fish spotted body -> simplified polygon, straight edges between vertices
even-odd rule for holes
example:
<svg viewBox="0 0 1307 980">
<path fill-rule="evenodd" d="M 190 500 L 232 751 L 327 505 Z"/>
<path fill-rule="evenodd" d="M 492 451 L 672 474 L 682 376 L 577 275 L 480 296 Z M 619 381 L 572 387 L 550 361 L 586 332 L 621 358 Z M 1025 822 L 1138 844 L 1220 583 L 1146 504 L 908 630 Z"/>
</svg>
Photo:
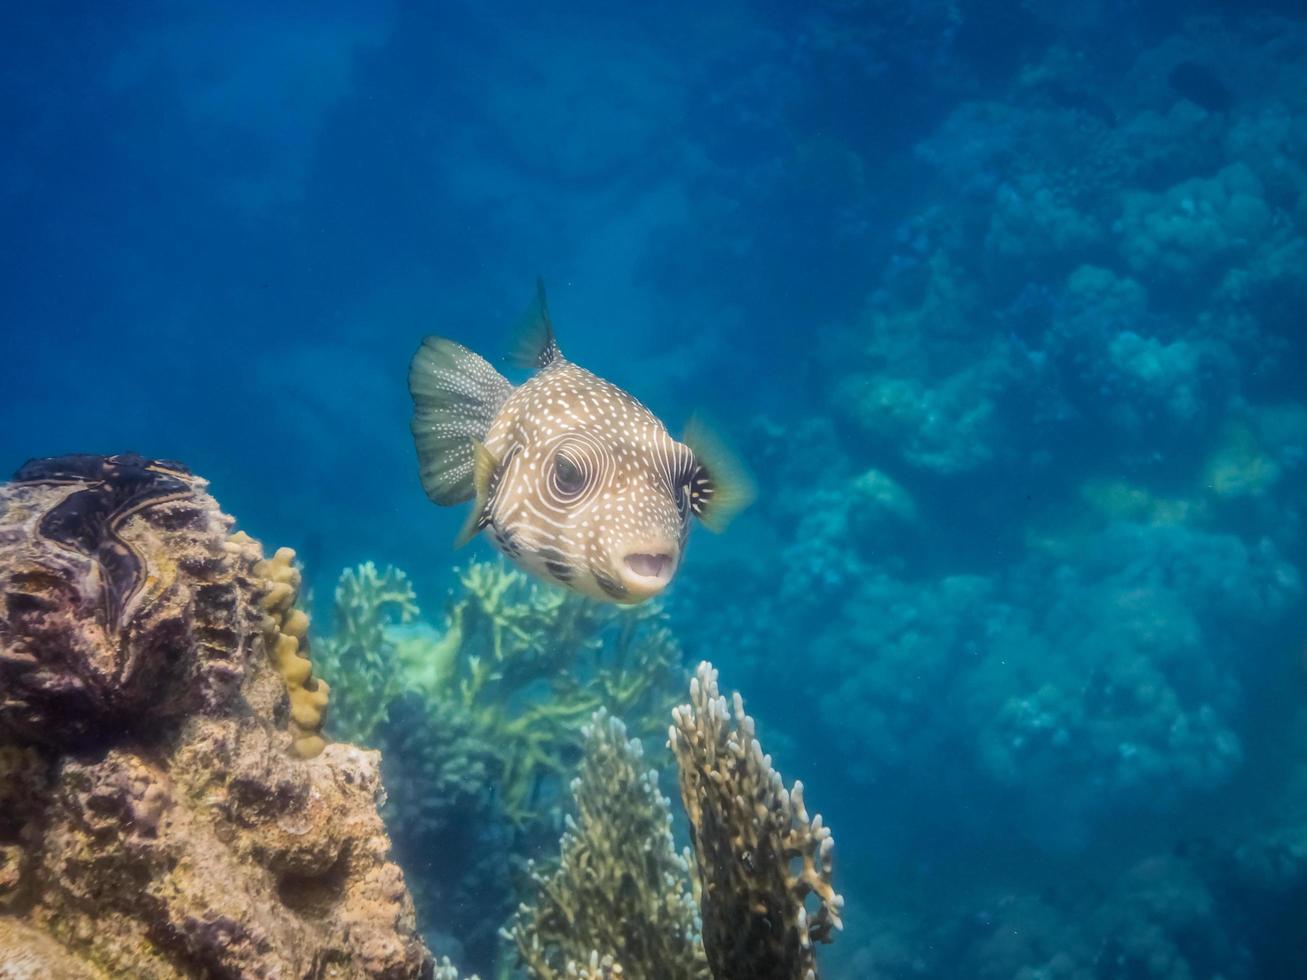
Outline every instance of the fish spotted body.
<svg viewBox="0 0 1307 980">
<path fill-rule="evenodd" d="M 416 407 L 412 424 L 424 487 L 432 501 L 446 505 L 473 499 L 473 509 L 460 541 L 485 531 L 500 551 L 526 570 L 592 597 L 622 603 L 640 602 L 664 590 L 680 566 L 692 515 L 716 529 L 749 500 L 750 490 L 739 466 L 701 429 L 693 427 L 683 442 L 673 439 L 661 421 L 632 395 L 564 358 L 555 342 L 541 289 L 523 361 L 538 369 L 530 379 L 515 388 L 482 358 L 453 341 L 432 337 L 425 339 L 410 368 L 410 389 Z"/>
</svg>

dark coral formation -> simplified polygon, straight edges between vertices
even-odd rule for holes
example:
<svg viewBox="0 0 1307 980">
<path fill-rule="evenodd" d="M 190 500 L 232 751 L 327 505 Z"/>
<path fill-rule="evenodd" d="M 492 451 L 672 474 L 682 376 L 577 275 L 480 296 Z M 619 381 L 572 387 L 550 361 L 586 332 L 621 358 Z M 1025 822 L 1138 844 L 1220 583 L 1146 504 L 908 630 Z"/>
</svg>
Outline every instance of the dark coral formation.
<svg viewBox="0 0 1307 980">
<path fill-rule="evenodd" d="M 817 980 L 815 942 L 828 943 L 842 924 L 843 899 L 831 885 L 834 839 L 819 815 L 810 819 L 805 808 L 801 782 L 787 790 L 755 735 L 755 721 L 744 712 L 742 697 L 735 692 L 730 703 L 718 692 L 717 671 L 705 661 L 692 681 L 690 703 L 675 709 L 669 739 L 679 765 L 681 794 L 691 826 L 698 875 L 704 947 L 715 980 Z"/>
<path fill-rule="evenodd" d="M 416 935 L 412 903 L 377 810 L 382 795 L 376 754 L 338 743 L 307 760 L 293 749 L 305 736 L 270 643 L 287 634 L 266 629 L 267 614 L 302 632 L 268 566 L 290 564 L 288 554 L 266 563 L 257 541 L 235 534 L 201 480 L 175 465 L 121 456 L 64 458 L 30 464 L 0 490 L 0 732 L 7 743 L 0 750 L 0 963 L 32 963 L 33 976 L 230 977 L 418 978 L 432 974 L 432 959 Z"/>
<path fill-rule="evenodd" d="M 842 926 L 843 899 L 832 887 L 833 837 L 820 816 L 808 819 L 800 782 L 788 790 L 755 736 L 756 728 L 737 692 L 729 703 L 718 691 L 716 669 L 703 661 L 690 685 L 690 703 L 673 710 L 668 743 L 675 756 L 694 849 L 677 854 L 672 844 L 670 802 L 659 793 L 656 770 L 643 770 L 643 748 L 616 719 L 599 710 L 585 729 L 586 753 L 572 788 L 577 816 L 568 818 L 556 869 L 532 871 L 533 894 L 504 935 L 515 943 L 519 961 L 533 980 L 607 976 L 669 980 L 818 980 L 815 943 L 828 943 Z"/>
<path fill-rule="evenodd" d="M 250 654 L 252 605 L 242 597 L 222 544 L 230 522 L 203 491 L 203 483 L 180 467 L 127 455 L 108 457 L 76 456 L 31 462 L 22 468 L 0 496 L 0 690 L 0 733 L 60 748 L 85 745 L 132 731 L 144 736 L 197 710 L 218 711 L 234 697 Z"/>
</svg>

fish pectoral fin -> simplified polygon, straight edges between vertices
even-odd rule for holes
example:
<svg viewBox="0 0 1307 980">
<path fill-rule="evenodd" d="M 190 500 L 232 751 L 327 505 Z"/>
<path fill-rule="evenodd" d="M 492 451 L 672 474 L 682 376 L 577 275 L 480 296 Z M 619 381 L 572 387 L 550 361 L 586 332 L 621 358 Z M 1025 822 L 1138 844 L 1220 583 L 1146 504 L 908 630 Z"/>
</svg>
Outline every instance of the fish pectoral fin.
<svg viewBox="0 0 1307 980">
<path fill-rule="evenodd" d="M 742 510 L 756 498 L 756 484 L 743 463 L 702 419 L 693 416 L 687 425 L 683 439 L 693 452 L 695 463 L 690 479 L 690 506 L 692 511 L 709 530 L 719 533 Z"/>
<path fill-rule="evenodd" d="M 495 472 L 498 466 L 498 462 L 482 441 L 473 439 L 470 444 L 473 458 L 473 473 L 474 505 L 464 525 L 454 543 L 455 548 L 461 547 L 471 541 L 489 522 L 488 510 L 491 490 Z"/>
<path fill-rule="evenodd" d="M 512 391 L 512 385 L 483 358 L 458 343 L 439 337 L 426 337 L 411 362 L 408 383 L 414 406 L 411 428 L 417 450 L 422 486 L 430 499 L 440 505 L 457 504 L 474 496 L 472 440 L 483 440 L 502 405 Z"/>
<path fill-rule="evenodd" d="M 538 278 L 535 299 L 519 324 L 515 342 L 510 353 L 510 361 L 517 367 L 530 370 L 542 369 L 563 358 L 555 338 L 548 310 L 543 279 Z"/>
</svg>

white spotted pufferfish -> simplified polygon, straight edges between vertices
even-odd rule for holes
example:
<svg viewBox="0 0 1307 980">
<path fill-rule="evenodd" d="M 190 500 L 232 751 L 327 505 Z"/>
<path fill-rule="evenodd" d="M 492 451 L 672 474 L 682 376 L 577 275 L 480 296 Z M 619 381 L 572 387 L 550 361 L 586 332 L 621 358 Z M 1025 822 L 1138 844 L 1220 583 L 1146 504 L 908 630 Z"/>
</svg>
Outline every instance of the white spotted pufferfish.
<svg viewBox="0 0 1307 980">
<path fill-rule="evenodd" d="M 423 486 L 430 499 L 441 506 L 474 500 L 472 511 L 456 543 L 463 544 L 485 529 L 500 552 L 530 572 L 597 599 L 634 604 L 661 593 L 680 566 L 692 513 L 712 530 L 720 530 L 752 497 L 751 481 L 730 453 L 701 425 L 691 423 L 681 443 L 672 438 L 661 421 L 632 395 L 564 358 L 555 339 L 541 284 L 515 361 L 536 371 L 516 388 L 479 355 L 442 337 L 425 337 L 410 366 L 409 385 L 414 404 L 412 427 Z"/>
</svg>

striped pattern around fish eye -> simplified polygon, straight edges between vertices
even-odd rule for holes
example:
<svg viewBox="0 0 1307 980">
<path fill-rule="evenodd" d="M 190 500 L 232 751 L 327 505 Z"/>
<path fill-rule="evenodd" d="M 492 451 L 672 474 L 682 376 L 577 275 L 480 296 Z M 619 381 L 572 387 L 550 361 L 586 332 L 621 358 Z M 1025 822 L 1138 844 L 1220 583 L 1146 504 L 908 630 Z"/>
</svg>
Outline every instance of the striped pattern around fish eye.
<svg viewBox="0 0 1307 980">
<path fill-rule="evenodd" d="M 668 485 L 679 515 L 684 519 L 691 503 L 692 482 L 696 467 L 693 453 L 685 444 L 673 443 L 675 450 L 669 460 L 667 476 Z"/>
<path fill-rule="evenodd" d="M 690 506 L 696 515 L 702 514 L 706 506 L 710 503 L 714 490 L 706 470 L 700 465 L 695 465 L 689 480 L 689 494 Z"/>
<path fill-rule="evenodd" d="M 598 491 L 600 485 L 610 478 L 616 463 L 612 453 L 595 437 L 585 431 L 575 431 L 564 434 L 551 445 L 547 445 L 545 458 L 549 460 L 541 484 L 541 504 L 555 512 L 568 510 L 591 499 Z"/>
</svg>

